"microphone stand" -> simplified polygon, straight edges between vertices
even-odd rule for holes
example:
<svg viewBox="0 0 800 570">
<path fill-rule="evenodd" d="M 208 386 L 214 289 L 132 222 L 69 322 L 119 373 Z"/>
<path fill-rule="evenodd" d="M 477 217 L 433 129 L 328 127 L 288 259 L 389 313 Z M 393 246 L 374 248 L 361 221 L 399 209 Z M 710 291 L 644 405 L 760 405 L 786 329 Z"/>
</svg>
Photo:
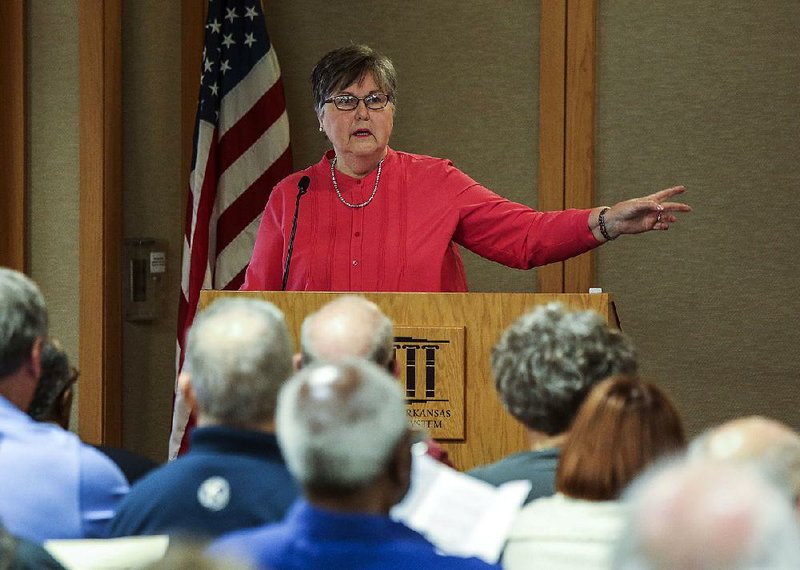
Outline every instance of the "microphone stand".
<svg viewBox="0 0 800 570">
<path fill-rule="evenodd" d="M 310 178 L 307 176 L 303 176 L 298 183 L 298 192 L 296 198 L 295 210 L 292 225 L 287 252 L 287 256 L 284 268 L 281 291 L 285 291 L 289 273 L 289 268 L 293 250 L 293 246 L 297 225 L 299 211 L 300 199 L 307 191 L 310 184 Z"/>
</svg>

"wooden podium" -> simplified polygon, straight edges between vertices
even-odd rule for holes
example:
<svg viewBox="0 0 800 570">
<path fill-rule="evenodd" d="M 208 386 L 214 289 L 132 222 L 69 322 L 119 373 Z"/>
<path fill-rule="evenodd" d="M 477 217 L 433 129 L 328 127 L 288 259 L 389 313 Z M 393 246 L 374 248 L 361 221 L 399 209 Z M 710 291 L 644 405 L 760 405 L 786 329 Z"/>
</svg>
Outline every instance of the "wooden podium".
<svg viewBox="0 0 800 570">
<path fill-rule="evenodd" d="M 460 293 L 357 293 L 375 302 L 393 320 L 395 327 L 395 353 L 398 361 L 399 379 L 405 388 L 410 424 L 424 429 L 445 448 L 454 464 L 461 470 L 497 460 L 508 454 L 525 449 L 527 445 L 524 430 L 520 424 L 506 413 L 495 391 L 490 365 L 491 349 L 507 326 L 537 305 L 557 301 L 575 310 L 595 309 L 614 327 L 620 326 L 610 294 Z M 270 301 L 283 311 L 298 348 L 300 327 L 305 316 L 343 293 L 323 292 L 237 292 L 208 290 L 201 293 L 200 304 L 202 309 L 220 296 L 246 296 Z"/>
</svg>

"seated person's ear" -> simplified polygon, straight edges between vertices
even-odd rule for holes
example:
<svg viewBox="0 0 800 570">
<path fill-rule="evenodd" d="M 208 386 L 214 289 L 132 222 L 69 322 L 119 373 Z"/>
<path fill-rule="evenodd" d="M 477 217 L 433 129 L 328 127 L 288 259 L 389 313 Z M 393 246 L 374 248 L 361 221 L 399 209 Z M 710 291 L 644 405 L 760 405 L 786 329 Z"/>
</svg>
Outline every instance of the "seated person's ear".
<svg viewBox="0 0 800 570">
<path fill-rule="evenodd" d="M 43 343 L 43 338 L 39 337 L 34 342 L 31 351 L 31 358 L 28 365 L 31 367 L 32 376 L 38 380 L 41 376 L 42 372 L 41 359 Z"/>
<path fill-rule="evenodd" d="M 293 368 L 295 371 L 299 371 L 302 367 L 303 365 L 303 361 L 302 354 L 298 352 L 294 354 L 292 360 Z"/>
<path fill-rule="evenodd" d="M 411 450 L 412 438 L 408 430 L 401 439 L 395 449 L 392 459 L 387 468 L 390 481 L 396 486 L 398 493 L 397 503 L 404 497 L 410 487 L 411 477 L 412 457 Z"/>
<path fill-rule="evenodd" d="M 186 372 L 181 372 L 178 378 L 179 389 L 184 399 L 192 411 L 196 411 L 197 400 L 196 399 L 196 395 L 192 386 L 190 375 Z"/>
<path fill-rule="evenodd" d="M 73 399 L 73 388 L 70 386 L 65 389 L 55 404 L 54 417 L 53 419 L 67 431 L 69 428 L 70 418 Z"/>
</svg>

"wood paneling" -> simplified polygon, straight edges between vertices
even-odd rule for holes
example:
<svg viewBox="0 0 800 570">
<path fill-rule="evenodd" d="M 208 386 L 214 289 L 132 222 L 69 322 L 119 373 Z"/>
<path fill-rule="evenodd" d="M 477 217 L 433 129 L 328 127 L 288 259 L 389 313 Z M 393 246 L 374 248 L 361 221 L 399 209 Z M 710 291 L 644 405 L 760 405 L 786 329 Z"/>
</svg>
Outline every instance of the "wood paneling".
<svg viewBox="0 0 800 570">
<path fill-rule="evenodd" d="M 121 221 L 121 0 L 81 0 L 79 6 L 80 104 L 80 350 L 81 380 L 79 406 L 79 434 L 86 442 L 119 445 L 121 440 L 121 276 L 120 263 L 122 236 Z"/>
<path fill-rule="evenodd" d="M 540 77 L 539 86 L 540 104 L 539 119 L 540 123 L 539 202 L 539 209 L 543 211 L 564 209 L 564 150 L 565 138 L 566 32 L 566 1 L 541 2 L 540 41 Z M 542 293 L 555 293 L 564 291 L 564 263 L 554 263 L 537 269 L 538 291 Z"/>
<path fill-rule="evenodd" d="M 567 0 L 566 112 L 565 159 L 565 208 L 590 208 L 593 204 L 594 167 L 595 94 L 596 26 L 596 0 Z M 564 292 L 586 293 L 593 283 L 593 255 L 588 253 L 565 261 L 564 278 Z"/>
<path fill-rule="evenodd" d="M 466 334 L 466 415 L 465 437 L 463 441 L 441 441 L 457 468 L 464 469 L 495 461 L 507 455 L 527 448 L 527 441 L 523 426 L 506 412 L 496 394 L 490 370 L 490 354 L 502 331 L 521 315 L 540 304 L 557 301 L 576 310 L 593 309 L 608 319 L 614 317 L 610 295 L 598 294 L 587 295 L 508 293 L 365 293 L 364 297 L 376 302 L 397 327 L 412 326 L 464 327 Z M 245 292 L 203 291 L 199 302 L 202 309 L 218 298 L 233 296 L 269 300 L 284 312 L 290 330 L 298 340 L 302 321 L 306 315 L 337 297 L 338 293 L 322 292 Z"/>
<path fill-rule="evenodd" d="M 539 206 L 540 210 L 558 210 L 566 208 L 590 208 L 593 204 L 595 55 L 596 43 L 595 21 L 596 17 L 596 0 L 556 0 L 541 3 L 540 86 L 540 155 Z M 593 281 L 593 258 L 591 252 L 562 263 L 555 263 L 538 269 L 538 292 L 587 292 Z"/>
<path fill-rule="evenodd" d="M 25 214 L 26 210 L 26 115 L 25 92 L 25 49 L 24 26 L 25 1 L 0 2 L 0 53 L 3 59 L 2 71 L 0 75 L 0 168 L 0 265 L 25 272 L 26 268 Z"/>
</svg>

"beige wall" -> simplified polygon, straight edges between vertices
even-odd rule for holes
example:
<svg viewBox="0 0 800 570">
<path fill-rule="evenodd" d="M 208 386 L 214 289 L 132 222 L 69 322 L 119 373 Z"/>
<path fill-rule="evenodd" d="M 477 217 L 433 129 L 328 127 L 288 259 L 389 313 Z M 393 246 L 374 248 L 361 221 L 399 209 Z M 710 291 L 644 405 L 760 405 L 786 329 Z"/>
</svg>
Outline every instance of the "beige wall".
<svg viewBox="0 0 800 570">
<path fill-rule="evenodd" d="M 52 335 L 60 339 L 66 351 L 76 363 L 78 358 L 78 306 L 79 264 L 78 251 L 79 158 L 78 39 L 78 0 L 53 1 L 45 0 L 28 0 L 26 20 L 27 52 L 26 57 L 28 120 L 29 232 L 28 236 L 29 274 L 39 285 L 48 305 Z M 72 428 L 78 427 L 73 417 Z M 77 410 L 77 399 L 72 412 Z"/>
<path fill-rule="evenodd" d="M 150 322 L 123 322 L 123 445 L 160 461 L 166 457 L 171 421 L 172 394 L 175 372 L 177 313 L 183 227 L 180 159 L 181 153 L 180 97 L 181 87 L 180 3 L 157 0 L 128 0 L 123 3 L 122 40 L 123 50 L 123 234 L 125 238 L 153 238 L 167 243 L 167 268 L 160 317 Z"/>
<path fill-rule="evenodd" d="M 712 4 L 681 0 L 677 2 L 601 2 L 599 18 L 597 166 L 597 201 L 605 203 L 672 184 L 685 183 L 694 212 L 668 233 L 621 239 L 598 253 L 598 285 L 616 294 L 623 328 L 633 336 L 641 350 L 646 375 L 664 383 L 676 397 L 692 431 L 735 415 L 758 413 L 775 416 L 799 428 L 800 329 L 795 325 L 800 309 L 800 260 L 796 243 L 800 180 L 800 89 L 800 4 L 795 0 L 776 0 L 767 4 L 739 0 Z"/>
</svg>

